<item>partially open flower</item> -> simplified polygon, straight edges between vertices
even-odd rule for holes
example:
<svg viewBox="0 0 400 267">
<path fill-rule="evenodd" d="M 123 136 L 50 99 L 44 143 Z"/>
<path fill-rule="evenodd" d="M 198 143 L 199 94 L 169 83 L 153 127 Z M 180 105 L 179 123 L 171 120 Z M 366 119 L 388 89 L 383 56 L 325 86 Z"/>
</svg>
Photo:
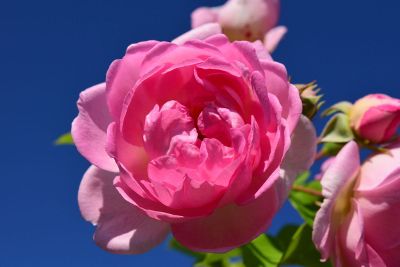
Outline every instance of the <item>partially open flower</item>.
<svg viewBox="0 0 400 267">
<path fill-rule="evenodd" d="M 281 26 L 275 27 L 279 18 L 280 4 L 280 0 L 228 0 L 223 6 L 209 8 L 207 7 L 202 7 L 195 10 L 192 14 L 192 27 L 195 28 L 206 23 L 214 22 L 220 24 L 224 34 L 226 34 L 231 41 L 240 40 L 254 41 L 259 40 L 264 41 L 267 48 L 270 52 L 274 50 L 287 31 L 286 27 Z"/>
<path fill-rule="evenodd" d="M 371 94 L 373 95 L 368 95 L 360 99 L 351 107 L 349 115 L 350 115 L 350 124 L 357 134 L 362 138 L 375 143 L 381 143 L 389 141 L 394 136 L 400 125 L 400 100 L 383 94 Z"/>
<path fill-rule="evenodd" d="M 368 159 L 364 164 L 360 167 L 359 151 L 356 143 L 352 141 L 342 149 L 323 176 L 321 183 L 323 187 L 322 193 L 325 198 L 321 208 L 318 212 L 314 223 L 313 240 L 316 246 L 320 250 L 323 260 L 330 258 L 336 266 L 369 266 L 373 267 L 390 266 L 400 266 L 400 193 L 400 144 L 389 148 L 389 153 L 377 154 Z"/>
</svg>

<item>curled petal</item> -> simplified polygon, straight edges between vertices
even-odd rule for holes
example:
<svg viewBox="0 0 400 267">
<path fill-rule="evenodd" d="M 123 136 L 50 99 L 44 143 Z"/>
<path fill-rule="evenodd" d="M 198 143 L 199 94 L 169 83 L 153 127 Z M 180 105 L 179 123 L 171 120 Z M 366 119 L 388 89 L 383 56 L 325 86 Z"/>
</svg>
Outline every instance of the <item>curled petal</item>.
<svg viewBox="0 0 400 267">
<path fill-rule="evenodd" d="M 191 24 L 192 28 L 196 28 L 204 24 L 209 23 L 216 23 L 218 20 L 218 13 L 220 8 L 219 7 L 211 8 L 202 7 L 193 11 L 191 15 Z"/>
<path fill-rule="evenodd" d="M 277 196 L 273 187 L 258 199 L 242 206 L 237 206 L 233 204 L 222 207 L 218 209 L 211 215 L 207 217 L 196 219 L 181 223 L 172 224 L 172 231 L 176 239 L 181 243 L 190 249 L 198 251 L 215 252 L 219 253 L 224 252 L 247 243 L 265 231 L 279 207 Z"/>
<path fill-rule="evenodd" d="M 294 86 L 289 83 L 287 73 L 285 66 L 277 62 L 264 60 L 262 62 L 262 66 L 265 72 L 265 76 L 268 92 L 276 96 L 282 106 L 282 117 L 286 119 L 291 133 L 296 126 L 299 118 L 302 111 L 302 104 L 299 93 L 298 89 Z"/>
<path fill-rule="evenodd" d="M 144 128 L 143 141 L 144 139 L 144 146 L 149 154 L 152 158 L 164 155 L 169 149 L 173 137 L 180 135 L 189 135 L 190 131 L 194 128 L 194 123 L 188 112 L 187 108 L 175 101 L 172 100 L 167 102 L 160 109 L 157 104 L 150 113 L 146 117 Z"/>
<path fill-rule="evenodd" d="M 83 217 L 97 226 L 94 238 L 97 244 L 104 249 L 113 253 L 126 254 L 133 254 L 142 253 L 152 248 L 162 242 L 165 238 L 169 231 L 169 225 L 163 222 L 154 220 L 148 217 L 134 206 L 124 200 L 113 185 L 113 180 L 116 174 L 101 170 L 92 165 L 85 174 L 80 185 L 78 196 L 78 201 Z"/>
<path fill-rule="evenodd" d="M 147 41 L 131 45 L 128 48 L 125 56 L 121 59 L 115 60 L 110 66 L 107 72 L 106 78 L 107 96 L 107 103 L 110 111 L 114 119 L 117 121 L 121 113 L 122 105 L 125 98 L 128 93 L 133 87 L 139 77 L 142 60 L 151 49 L 160 42 L 154 41 Z"/>
<path fill-rule="evenodd" d="M 100 168 L 117 173 L 118 169 L 116 163 L 106 152 L 106 134 L 107 128 L 111 120 L 111 116 L 108 111 L 106 101 L 106 96 L 105 83 L 94 86 L 82 92 L 78 101 L 79 115 L 73 120 L 71 132 L 75 143 L 79 152 L 93 164 Z"/>
<path fill-rule="evenodd" d="M 265 34 L 264 43 L 267 50 L 271 53 L 275 50 L 282 39 L 286 34 L 287 32 L 287 28 L 284 26 L 278 26 L 271 29 Z"/>
<path fill-rule="evenodd" d="M 291 144 L 284 158 L 283 162 L 281 166 L 281 175 L 280 194 L 278 194 L 282 197 L 282 203 L 284 202 L 292 185 L 295 178 L 302 172 L 306 171 L 310 168 L 314 161 L 315 156 L 317 147 L 317 138 L 316 131 L 312 123 L 309 119 L 302 115 L 293 133 L 291 140 Z"/>
<path fill-rule="evenodd" d="M 187 41 L 195 39 L 203 40 L 213 35 L 218 34 L 222 32 L 221 27 L 216 23 L 207 23 L 197 28 L 190 30 L 192 31 L 187 32 L 180 36 L 174 39 L 172 42 L 176 44 L 182 44 L 186 42 Z"/>
<path fill-rule="evenodd" d="M 387 153 L 383 153 L 375 155 L 367 159 L 362 166 L 361 171 L 362 183 L 360 183 L 356 189 L 359 192 L 374 191 L 386 185 L 388 185 L 396 178 L 395 172 L 399 173 L 400 169 L 400 146 L 397 145 L 397 147 L 390 149 Z"/>
<path fill-rule="evenodd" d="M 359 151 L 357 144 L 352 141 L 347 144 L 339 153 L 322 178 L 321 183 L 323 187 L 323 194 L 325 199 L 320 209 L 316 215 L 313 232 L 313 242 L 320 251 L 323 259 L 327 259 L 332 251 L 334 240 L 333 226 L 331 225 L 332 219 L 332 212 L 336 199 L 340 192 L 347 182 L 354 178 L 358 171 L 360 166 Z"/>
</svg>

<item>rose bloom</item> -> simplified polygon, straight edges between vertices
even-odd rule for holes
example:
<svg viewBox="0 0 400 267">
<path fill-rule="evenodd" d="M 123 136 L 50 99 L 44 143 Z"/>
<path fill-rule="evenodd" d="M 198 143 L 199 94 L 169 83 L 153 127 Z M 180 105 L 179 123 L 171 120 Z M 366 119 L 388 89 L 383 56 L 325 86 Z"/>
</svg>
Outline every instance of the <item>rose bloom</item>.
<svg viewBox="0 0 400 267">
<path fill-rule="evenodd" d="M 268 51 L 272 52 L 276 47 L 287 31 L 287 27 L 281 26 L 275 27 L 279 18 L 280 6 L 280 0 L 228 0 L 224 5 L 216 7 L 201 7 L 195 10 L 192 14 L 192 28 L 195 28 L 206 23 L 218 23 L 222 28 L 224 34 L 231 40 L 246 40 L 248 41 L 263 40 Z"/>
<path fill-rule="evenodd" d="M 399 144 L 392 147 L 386 154 L 377 154 L 371 157 L 360 167 L 359 152 L 356 142 L 350 142 L 339 153 L 322 178 L 323 194 L 325 198 L 321 208 L 318 212 L 314 223 L 313 240 L 316 246 L 320 250 L 323 260 L 330 258 L 335 266 L 352 266 L 391 267 L 400 266 L 400 148 Z"/>
<path fill-rule="evenodd" d="M 390 141 L 396 133 L 400 124 L 400 100 L 383 94 L 372 94 L 364 97 L 355 102 L 355 103 L 350 110 L 350 122 L 352 127 L 359 136 L 375 143 L 380 143 Z"/>
<path fill-rule="evenodd" d="M 160 243 L 170 231 L 179 242 L 193 250 L 220 252 L 245 244 L 266 230 L 274 215 L 285 200 L 293 177 L 310 166 L 315 149 L 315 130 L 308 120 L 300 117 L 301 107 L 298 90 L 288 82 L 285 67 L 271 59 L 262 46 L 247 42 L 229 42 L 216 24 L 209 24 L 185 34 L 171 42 L 146 41 L 129 46 L 124 57 L 112 63 L 107 73 L 106 82 L 83 91 L 78 102 L 79 114 L 72 124 L 72 134 L 79 152 L 93 164 L 84 175 L 79 191 L 78 200 L 83 217 L 97 226 L 94 238 L 99 246 L 114 253 L 142 253 Z"/>
</svg>

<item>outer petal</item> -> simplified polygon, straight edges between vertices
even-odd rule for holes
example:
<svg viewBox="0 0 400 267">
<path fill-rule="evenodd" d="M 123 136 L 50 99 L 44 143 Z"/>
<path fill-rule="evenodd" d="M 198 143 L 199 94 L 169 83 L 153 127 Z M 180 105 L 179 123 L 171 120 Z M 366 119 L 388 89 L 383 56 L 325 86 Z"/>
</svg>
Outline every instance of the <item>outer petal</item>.
<svg viewBox="0 0 400 267">
<path fill-rule="evenodd" d="M 78 196 L 78 201 L 83 217 L 97 226 L 94 238 L 97 244 L 104 249 L 114 253 L 127 254 L 131 254 L 142 253 L 161 243 L 169 232 L 169 224 L 151 219 L 145 215 L 134 206 L 125 201 L 118 193 L 113 184 L 113 180 L 116 174 L 99 169 L 92 165 L 85 174 L 80 185 Z"/>
<path fill-rule="evenodd" d="M 364 228 L 364 224 L 365 222 L 362 216 L 362 212 L 356 200 L 352 200 L 352 211 L 345 219 L 342 224 L 337 231 L 335 238 L 337 239 L 337 243 L 338 245 L 335 252 L 335 265 L 346 267 L 349 266 L 369 266 L 374 267 L 374 265 L 369 265 L 369 261 L 367 252 Z"/>
<path fill-rule="evenodd" d="M 279 203 L 274 186 L 266 192 L 258 199 L 242 206 L 237 206 L 233 204 L 223 207 L 217 210 L 210 216 L 172 225 L 172 229 L 174 237 L 185 246 L 196 251 L 219 252 L 224 252 L 249 242 L 267 229 L 274 215 L 279 208 Z"/>
<path fill-rule="evenodd" d="M 172 42 L 176 44 L 182 44 L 189 40 L 196 39 L 203 40 L 213 35 L 218 34 L 222 32 L 221 27 L 216 23 L 207 23 L 197 28 L 193 29 L 174 39 Z"/>
<path fill-rule="evenodd" d="M 220 8 L 220 7 L 209 8 L 205 7 L 200 7 L 202 8 L 198 8 L 192 12 L 191 17 L 191 24 L 192 28 L 196 28 L 204 24 L 209 23 L 216 23 L 218 20 L 218 15 Z"/>
<path fill-rule="evenodd" d="M 109 157 L 105 150 L 107 126 L 111 121 L 111 116 L 108 111 L 106 101 L 105 84 L 103 83 L 94 86 L 82 92 L 77 104 L 78 105 L 79 113 L 72 123 L 72 127 L 71 132 L 75 143 L 79 152 L 93 164 L 102 169 L 114 172 L 118 171 L 117 166 L 113 159 Z"/>
<path fill-rule="evenodd" d="M 365 237 L 371 247 L 378 254 L 377 258 L 382 257 L 388 266 L 397 266 L 400 262 L 400 242 L 399 238 L 400 234 L 400 228 L 398 227 L 400 223 L 400 217 L 399 210 L 400 212 L 399 186 L 399 181 L 396 186 L 391 185 L 392 193 L 388 192 L 389 198 L 385 194 L 378 196 L 358 199 L 364 220 L 364 227 Z"/>
<path fill-rule="evenodd" d="M 356 143 L 352 141 L 347 144 L 340 152 L 337 156 L 335 160 L 326 172 L 322 179 L 321 183 L 323 187 L 323 194 L 325 199 L 320 209 L 317 213 L 314 223 L 313 236 L 313 242 L 320 251 L 323 259 L 328 259 L 334 245 L 332 221 L 331 218 L 332 210 L 334 206 L 336 198 L 344 186 L 350 179 L 354 178 L 360 167 L 359 151 Z"/>
<path fill-rule="evenodd" d="M 141 70 L 141 64 L 143 59 L 150 50 L 160 42 L 154 41 L 148 41 L 130 45 L 128 48 L 126 54 L 122 59 L 114 61 L 110 66 L 106 75 L 107 93 L 107 103 L 111 113 L 116 121 L 118 120 L 122 109 L 123 102 L 130 89 L 132 89 L 138 78 Z"/>
<path fill-rule="evenodd" d="M 284 26 L 278 26 L 274 28 L 273 28 L 267 32 L 264 39 L 264 43 L 267 50 L 271 53 L 275 50 L 282 39 L 286 34 L 287 32 L 287 28 Z"/>
<path fill-rule="evenodd" d="M 267 87 L 269 92 L 275 95 L 279 100 L 282 106 L 282 117 L 286 118 L 291 132 L 293 131 L 296 126 L 298 120 L 302 111 L 302 105 L 298 89 L 294 86 L 288 82 L 287 72 L 285 66 L 277 62 L 272 61 L 268 60 L 262 60 L 261 62 L 265 73 Z"/>
<path fill-rule="evenodd" d="M 315 156 L 317 147 L 317 138 L 316 131 L 311 121 L 306 117 L 302 115 L 292 136 L 291 140 L 291 144 L 289 149 L 286 154 L 281 167 L 281 181 L 279 189 L 279 194 L 282 203 L 285 201 L 294 180 L 299 173 L 306 171 L 310 168 L 314 161 Z"/>
<path fill-rule="evenodd" d="M 378 154 L 366 160 L 361 169 L 361 181 L 359 185 L 356 190 L 360 192 L 365 191 L 370 191 L 375 189 L 390 181 L 388 179 L 394 171 L 400 168 L 400 147 L 398 144 L 397 147 L 390 149 L 389 153 L 384 153 Z"/>
</svg>

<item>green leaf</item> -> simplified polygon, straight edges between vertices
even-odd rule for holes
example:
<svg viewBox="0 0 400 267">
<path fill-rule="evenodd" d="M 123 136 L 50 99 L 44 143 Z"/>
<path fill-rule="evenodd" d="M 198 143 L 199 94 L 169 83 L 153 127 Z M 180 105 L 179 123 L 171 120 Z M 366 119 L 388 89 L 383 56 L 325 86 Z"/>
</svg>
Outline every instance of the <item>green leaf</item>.
<svg viewBox="0 0 400 267">
<path fill-rule="evenodd" d="M 296 186 L 303 188 L 312 192 L 321 192 L 321 186 L 319 181 L 315 180 L 307 182 L 309 175 L 308 171 L 298 177 L 294 183 L 294 186 L 289 195 L 289 201 L 293 207 L 297 210 L 300 215 L 308 225 L 312 226 L 316 213 L 319 208 L 317 205 L 317 203 L 322 201 L 322 197 L 301 191 L 296 190 Z"/>
<path fill-rule="evenodd" d="M 346 144 L 342 143 L 331 143 L 327 142 L 329 143 L 324 143 L 321 150 L 323 154 L 323 155 L 330 156 L 336 156 L 343 147 Z"/>
<path fill-rule="evenodd" d="M 342 113 L 338 113 L 340 114 L 337 114 L 329 120 L 323 131 L 321 135 L 321 142 L 340 143 L 346 143 L 354 139 L 354 135 L 350 127 L 348 116 Z"/>
<path fill-rule="evenodd" d="M 238 248 L 222 254 L 208 253 L 195 252 L 190 250 L 179 243 L 176 239 L 172 238 L 170 242 L 170 247 L 190 257 L 194 258 L 195 262 L 193 266 L 198 267 L 245 267 L 242 261 L 241 250 Z"/>
<path fill-rule="evenodd" d="M 54 145 L 73 145 L 74 143 L 71 133 L 66 133 L 62 135 L 56 139 L 54 143 L 56 144 Z"/>
<path fill-rule="evenodd" d="M 279 266 L 283 253 L 277 246 L 274 242 L 272 238 L 264 234 L 262 234 L 257 238 L 250 243 L 242 247 L 243 259 L 245 266 L 260 267 L 272 267 Z"/>
<path fill-rule="evenodd" d="M 243 264 L 241 254 L 241 250 L 238 248 L 222 254 L 209 253 L 205 253 L 205 257 L 204 258 L 199 260 L 195 263 L 194 267 L 243 267 L 247 266 Z"/>
<path fill-rule="evenodd" d="M 186 255 L 194 258 L 197 260 L 199 260 L 203 259 L 206 255 L 206 253 L 201 253 L 192 251 L 180 244 L 176 239 L 172 238 L 169 243 L 170 248 L 174 249 Z"/>
<path fill-rule="evenodd" d="M 331 115 L 338 112 L 342 113 L 347 114 L 349 113 L 351 106 L 352 108 L 352 103 L 346 101 L 342 101 L 330 107 L 324 111 L 321 115 L 323 117 Z"/>
<path fill-rule="evenodd" d="M 321 258 L 320 253 L 316 250 L 314 245 L 312 241 L 312 227 L 306 224 L 302 224 L 296 231 L 293 235 L 287 248 L 282 259 L 282 264 L 292 264 L 301 265 L 309 267 L 325 267 L 332 265 L 328 262 L 321 262 L 320 259 Z"/>
</svg>

